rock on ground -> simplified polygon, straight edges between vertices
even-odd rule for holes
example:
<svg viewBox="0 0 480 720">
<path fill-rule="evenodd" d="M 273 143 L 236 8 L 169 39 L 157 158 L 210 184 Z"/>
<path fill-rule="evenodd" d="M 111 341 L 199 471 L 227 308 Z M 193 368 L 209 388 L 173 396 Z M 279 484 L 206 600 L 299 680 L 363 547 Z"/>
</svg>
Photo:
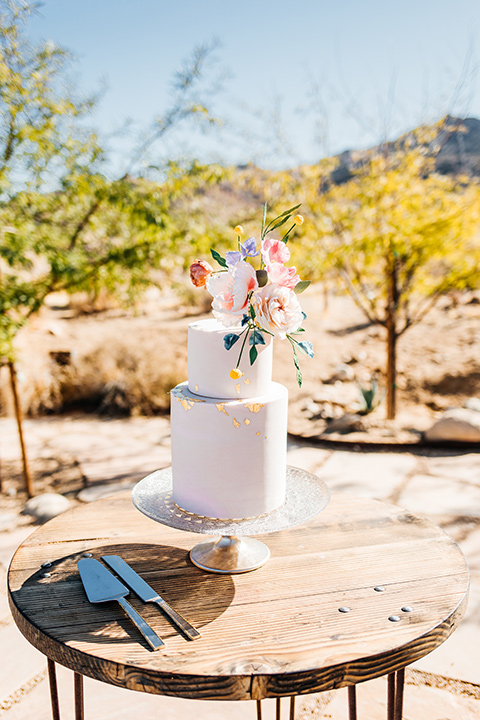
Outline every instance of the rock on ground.
<svg viewBox="0 0 480 720">
<path fill-rule="evenodd" d="M 480 412 L 466 408 L 454 408 L 449 410 L 425 432 L 425 440 L 433 442 L 445 441 L 468 442 L 480 442 Z"/>
<path fill-rule="evenodd" d="M 55 493 L 44 493 L 28 500 L 22 513 L 32 516 L 39 522 L 45 522 L 60 514 L 70 508 L 71 504 L 69 500 L 62 495 Z"/>
</svg>

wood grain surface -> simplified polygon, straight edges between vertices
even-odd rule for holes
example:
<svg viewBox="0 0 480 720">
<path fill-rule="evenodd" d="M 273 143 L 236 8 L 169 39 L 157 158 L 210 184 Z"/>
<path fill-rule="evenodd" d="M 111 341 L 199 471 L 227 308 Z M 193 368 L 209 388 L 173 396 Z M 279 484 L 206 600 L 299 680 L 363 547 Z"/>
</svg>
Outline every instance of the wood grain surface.
<svg viewBox="0 0 480 720">
<path fill-rule="evenodd" d="M 202 537 L 161 526 L 136 511 L 128 494 L 77 507 L 42 526 L 19 547 L 9 569 L 10 606 L 15 621 L 26 638 L 49 658 L 82 674 L 116 685 L 136 690 L 197 699 L 247 700 L 323 691 L 368 680 L 399 669 L 432 651 L 449 636 L 463 615 L 468 592 L 468 571 L 463 555 L 452 539 L 430 522 L 391 505 L 339 493 L 333 495 L 328 508 L 308 524 L 262 537 L 272 552 L 268 564 L 251 573 L 230 576 L 205 573 L 189 561 L 188 552 Z M 185 639 L 153 604 L 143 604 L 132 592 L 128 599 L 165 641 L 166 648 L 153 653 L 117 603 L 89 604 L 75 565 L 84 553 L 121 555 L 171 605 L 200 630 L 202 637 L 192 642 Z"/>
</svg>

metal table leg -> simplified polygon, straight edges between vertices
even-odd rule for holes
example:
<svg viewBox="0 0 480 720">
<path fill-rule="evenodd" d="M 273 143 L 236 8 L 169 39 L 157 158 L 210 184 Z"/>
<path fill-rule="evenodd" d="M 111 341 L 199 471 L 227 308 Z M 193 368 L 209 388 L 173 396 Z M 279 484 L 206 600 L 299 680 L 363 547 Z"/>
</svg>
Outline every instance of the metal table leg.
<svg viewBox="0 0 480 720">
<path fill-rule="evenodd" d="M 396 672 L 397 677 L 396 690 L 395 707 L 395 711 L 394 720 L 402 720 L 403 712 L 404 685 L 405 675 L 405 669 Z"/>
<path fill-rule="evenodd" d="M 81 674 L 74 672 L 74 684 L 75 706 L 75 720 L 84 720 L 84 704 L 83 681 L 83 677 Z"/>
<path fill-rule="evenodd" d="M 348 704 L 349 720 L 357 720 L 357 714 L 356 691 L 356 686 L 354 685 L 348 687 Z"/>
<path fill-rule="evenodd" d="M 289 720 L 295 720 L 295 696 L 290 696 L 289 711 Z M 280 720 L 281 714 L 281 698 L 276 698 L 276 714 L 275 719 Z M 257 716 L 257 720 L 262 720 L 262 711 L 261 700 L 256 700 Z"/>
<path fill-rule="evenodd" d="M 404 682 L 405 674 L 405 670 L 403 669 L 388 675 L 387 706 L 387 720 L 402 720 L 403 712 Z"/>
<path fill-rule="evenodd" d="M 47 664 L 49 683 L 51 704 L 52 716 L 53 720 L 60 720 L 60 714 L 58 694 L 58 689 L 56 675 L 56 670 L 55 663 L 49 658 L 47 658 Z"/>
</svg>

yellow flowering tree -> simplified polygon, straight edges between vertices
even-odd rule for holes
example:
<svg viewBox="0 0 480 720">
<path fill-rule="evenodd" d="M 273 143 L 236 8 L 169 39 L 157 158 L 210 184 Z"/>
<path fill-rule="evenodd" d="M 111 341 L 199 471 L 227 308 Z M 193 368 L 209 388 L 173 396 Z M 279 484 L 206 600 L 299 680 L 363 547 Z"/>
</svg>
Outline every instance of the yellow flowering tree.
<svg viewBox="0 0 480 720">
<path fill-rule="evenodd" d="M 386 330 L 387 418 L 394 419 L 396 411 L 396 367 L 398 338 L 414 324 L 420 322 L 442 294 L 452 289 L 474 288 L 480 286 L 479 190 L 477 182 L 470 178 L 441 175 L 435 172 L 436 142 L 443 123 L 430 127 L 421 127 L 387 147 L 375 150 L 368 155 L 351 180 L 340 186 L 330 186 L 321 193 L 318 183 L 310 183 L 306 205 L 309 210 L 315 230 L 303 239 L 301 250 L 312 279 L 325 271 L 325 263 L 334 268 L 369 321 L 383 326 Z"/>
<path fill-rule="evenodd" d="M 150 281 L 149 270 L 159 266 L 185 234 L 179 218 L 172 211 L 174 204 L 205 183 L 217 182 L 222 175 L 221 168 L 205 168 L 194 162 L 186 166 L 172 162 L 164 164 L 163 183 L 153 183 L 124 173 L 116 179 L 105 177 L 105 154 L 98 137 L 87 125 L 95 100 L 77 97 L 69 82 L 70 54 L 52 42 L 31 44 L 26 31 L 29 16 L 36 8 L 36 4 L 9 0 L 0 3 L 0 361 L 9 364 L 14 393 L 15 336 L 32 315 L 41 309 L 46 297 L 54 291 L 104 288 L 130 297 Z M 201 101 L 201 81 L 208 48 L 199 48 L 183 70 L 176 74 L 171 102 L 162 116 L 154 119 L 130 157 L 131 172 L 139 172 L 165 134 L 191 117 L 209 123 L 215 122 Z"/>
</svg>

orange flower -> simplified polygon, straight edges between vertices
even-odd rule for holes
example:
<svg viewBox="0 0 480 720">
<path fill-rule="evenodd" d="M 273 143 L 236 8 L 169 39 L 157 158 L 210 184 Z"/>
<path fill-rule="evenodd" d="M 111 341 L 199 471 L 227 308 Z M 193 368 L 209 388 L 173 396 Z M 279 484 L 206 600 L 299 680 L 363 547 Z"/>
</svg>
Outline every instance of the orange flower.
<svg viewBox="0 0 480 720">
<path fill-rule="evenodd" d="M 304 219 L 302 215 L 298 214 L 293 218 L 294 223 L 297 225 L 302 225 L 304 221 Z"/>
<path fill-rule="evenodd" d="M 199 287 L 204 287 L 208 279 L 212 273 L 213 269 L 208 262 L 201 260 L 196 260 L 190 267 L 190 277 L 192 282 L 194 286 Z"/>
</svg>

